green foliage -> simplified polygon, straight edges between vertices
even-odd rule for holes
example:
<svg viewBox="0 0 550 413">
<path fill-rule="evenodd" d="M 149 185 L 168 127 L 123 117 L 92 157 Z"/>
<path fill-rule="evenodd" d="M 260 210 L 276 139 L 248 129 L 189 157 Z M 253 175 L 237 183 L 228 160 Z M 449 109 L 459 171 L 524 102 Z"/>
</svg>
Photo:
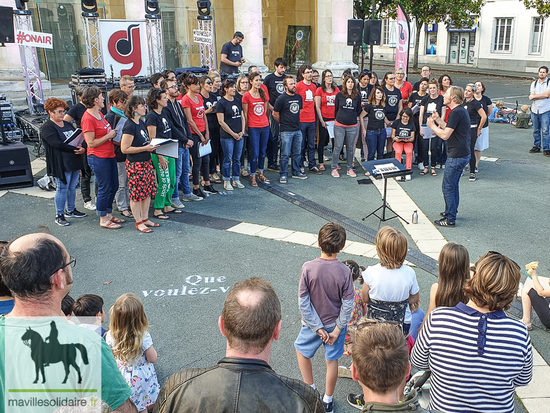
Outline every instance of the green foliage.
<svg viewBox="0 0 550 413">
<path fill-rule="evenodd" d="M 443 22 L 448 26 L 453 23 L 457 27 L 470 26 L 474 23 L 475 15 L 479 15 L 483 1 L 481 0 L 454 0 L 450 2 L 447 0 L 402 0 L 401 4 L 411 19 L 416 17 L 417 25 L 429 23 L 436 23 Z"/>
<path fill-rule="evenodd" d="M 395 6 L 395 0 L 376 0 L 374 7 L 374 15 L 372 9 L 374 3 L 370 0 L 354 0 L 354 12 L 355 18 L 363 20 L 372 18 L 372 15 L 375 19 L 379 18 L 383 15 L 386 15 L 386 11 L 393 6 Z"/>
<path fill-rule="evenodd" d="M 550 3 L 546 0 L 523 0 L 525 7 L 529 9 L 529 8 L 536 9 L 538 13 L 541 17 L 545 18 L 550 16 Z"/>
</svg>

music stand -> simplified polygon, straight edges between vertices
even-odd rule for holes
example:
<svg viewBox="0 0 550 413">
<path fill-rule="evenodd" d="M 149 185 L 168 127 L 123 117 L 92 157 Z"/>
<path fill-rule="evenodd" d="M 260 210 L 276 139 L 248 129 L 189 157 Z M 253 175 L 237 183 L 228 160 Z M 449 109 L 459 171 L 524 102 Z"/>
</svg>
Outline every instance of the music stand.
<svg viewBox="0 0 550 413">
<path fill-rule="evenodd" d="M 385 222 L 397 217 L 404 221 L 407 225 L 410 223 L 394 211 L 387 203 L 387 179 L 412 174 L 412 169 L 406 169 L 401 162 L 394 158 L 390 158 L 388 159 L 384 159 L 362 162 L 361 164 L 370 174 L 370 175 L 376 179 L 384 179 L 384 185 L 382 201 L 382 205 L 362 219 L 363 221 L 374 214 L 381 222 Z M 388 168 L 388 172 L 376 170 L 380 165 L 384 165 L 386 164 L 391 164 L 391 168 Z M 391 211 L 394 215 L 386 219 L 386 210 Z M 382 209 L 382 216 L 378 216 L 377 212 Z"/>
</svg>

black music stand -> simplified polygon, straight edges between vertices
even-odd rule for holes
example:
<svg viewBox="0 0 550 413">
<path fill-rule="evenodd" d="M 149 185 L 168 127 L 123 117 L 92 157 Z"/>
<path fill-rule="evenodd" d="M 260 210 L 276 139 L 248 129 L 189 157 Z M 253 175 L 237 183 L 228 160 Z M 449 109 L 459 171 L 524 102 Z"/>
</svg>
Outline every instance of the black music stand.
<svg viewBox="0 0 550 413">
<path fill-rule="evenodd" d="M 407 225 L 410 223 L 394 211 L 387 203 L 387 179 L 412 174 L 412 169 L 406 169 L 401 162 L 394 158 L 387 158 L 389 159 L 384 159 L 362 162 L 361 164 L 370 175 L 376 179 L 384 179 L 384 187 L 382 201 L 382 205 L 362 219 L 363 221 L 374 214 L 381 222 L 385 222 L 397 217 L 404 221 Z M 391 164 L 399 170 L 382 173 L 375 172 L 376 167 L 385 164 Z M 395 215 L 386 219 L 386 209 Z M 382 216 L 378 216 L 377 212 L 382 209 Z"/>
</svg>

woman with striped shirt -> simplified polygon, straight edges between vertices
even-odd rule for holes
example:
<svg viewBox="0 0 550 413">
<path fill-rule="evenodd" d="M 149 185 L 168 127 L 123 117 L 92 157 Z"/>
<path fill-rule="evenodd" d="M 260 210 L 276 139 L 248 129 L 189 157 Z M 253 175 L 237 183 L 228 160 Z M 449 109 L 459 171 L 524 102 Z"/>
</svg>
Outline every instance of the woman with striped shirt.
<svg viewBox="0 0 550 413">
<path fill-rule="evenodd" d="M 510 318 L 505 313 L 515 299 L 520 279 L 520 268 L 515 262 L 497 252 L 491 251 L 477 261 L 474 267 L 474 274 L 464 287 L 464 291 L 469 300 L 467 304 L 460 303 L 454 307 L 438 307 L 430 314 L 420 333 L 411 354 L 411 363 L 418 368 L 431 371 L 430 408 L 448 412 L 501 412 L 514 412 L 514 396 L 516 386 L 525 386 L 532 380 L 533 356 L 530 338 L 525 325 L 521 321 Z"/>
</svg>

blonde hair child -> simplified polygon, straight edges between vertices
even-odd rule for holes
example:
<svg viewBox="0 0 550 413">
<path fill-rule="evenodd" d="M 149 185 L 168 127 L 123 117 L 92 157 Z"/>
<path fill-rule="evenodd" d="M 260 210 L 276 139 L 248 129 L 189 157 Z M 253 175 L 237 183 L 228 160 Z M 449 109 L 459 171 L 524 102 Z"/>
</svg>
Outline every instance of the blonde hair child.
<svg viewBox="0 0 550 413">
<path fill-rule="evenodd" d="M 153 364 L 157 358 L 157 354 L 153 346 L 152 338 L 148 331 L 148 321 L 141 301 L 135 294 L 130 293 L 120 296 L 110 310 L 110 329 L 107 334 L 106 341 L 112 350 L 119 369 L 124 378 L 132 389 L 131 399 L 136 406 L 139 412 L 145 412 L 152 409 L 157 399 L 160 388 L 156 372 Z"/>
</svg>

